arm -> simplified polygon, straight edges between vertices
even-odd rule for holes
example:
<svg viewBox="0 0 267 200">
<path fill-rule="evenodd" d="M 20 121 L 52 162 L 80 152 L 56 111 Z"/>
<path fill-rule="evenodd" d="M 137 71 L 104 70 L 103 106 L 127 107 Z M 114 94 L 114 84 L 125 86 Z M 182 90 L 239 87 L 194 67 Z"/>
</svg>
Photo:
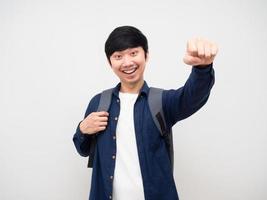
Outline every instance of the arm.
<svg viewBox="0 0 267 200">
<path fill-rule="evenodd" d="M 81 156 L 88 156 L 89 154 L 91 141 L 96 135 L 96 133 L 105 129 L 107 124 L 107 119 L 108 113 L 104 112 L 95 112 L 97 109 L 99 102 L 100 98 L 100 94 L 98 94 L 91 100 L 87 108 L 84 118 L 79 124 L 73 137 L 73 141 L 76 148 L 76 149 Z"/>
<path fill-rule="evenodd" d="M 211 63 L 205 68 L 193 67 L 190 75 L 184 86 L 176 90 L 165 90 L 163 93 L 163 107 L 168 127 L 172 127 L 176 122 L 184 119 L 188 117 L 200 109 L 207 101 L 212 87 L 214 83 L 214 71 Z"/>
<path fill-rule="evenodd" d="M 193 65 L 191 73 L 189 77 L 184 86 L 176 90 L 165 90 L 163 93 L 163 109 L 165 114 L 167 125 L 168 127 L 172 127 L 176 122 L 184 119 L 188 117 L 194 113 L 202 107 L 207 101 L 210 94 L 211 89 L 214 83 L 214 76 L 213 61 L 216 55 L 218 50 L 217 45 L 206 40 L 200 38 L 191 40 L 187 44 L 187 49 L 186 54 L 184 58 L 184 62 L 189 65 Z"/>
</svg>

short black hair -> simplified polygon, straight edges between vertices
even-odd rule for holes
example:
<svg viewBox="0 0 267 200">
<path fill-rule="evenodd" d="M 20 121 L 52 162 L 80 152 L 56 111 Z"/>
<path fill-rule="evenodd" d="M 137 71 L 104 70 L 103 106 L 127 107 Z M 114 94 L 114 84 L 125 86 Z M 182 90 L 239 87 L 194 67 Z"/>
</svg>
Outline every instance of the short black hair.
<svg viewBox="0 0 267 200">
<path fill-rule="evenodd" d="M 110 34 L 105 43 L 105 52 L 108 60 L 110 63 L 110 56 L 116 51 L 122 51 L 129 48 L 142 47 L 145 53 L 145 58 L 148 51 L 148 44 L 146 36 L 139 30 L 136 28 L 132 26 L 121 26 L 116 28 L 115 28 Z"/>
</svg>

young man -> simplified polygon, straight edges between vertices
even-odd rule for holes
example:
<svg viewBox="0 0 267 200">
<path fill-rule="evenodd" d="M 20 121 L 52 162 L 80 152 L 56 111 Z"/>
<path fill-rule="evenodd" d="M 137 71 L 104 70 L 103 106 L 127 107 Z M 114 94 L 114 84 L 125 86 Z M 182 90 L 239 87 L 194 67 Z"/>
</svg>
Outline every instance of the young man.
<svg viewBox="0 0 267 200">
<path fill-rule="evenodd" d="M 163 139 L 152 118 L 147 99 L 149 90 L 149 87 L 144 80 L 144 72 L 146 64 L 148 60 L 148 46 L 146 37 L 135 27 L 127 26 L 122 26 L 113 30 L 109 36 L 105 44 L 105 52 L 109 63 L 114 72 L 120 80 L 120 83 L 113 89 L 110 107 L 108 112 L 96 112 L 99 104 L 101 94 L 98 94 L 92 98 L 86 111 L 84 119 L 80 122 L 74 135 L 73 140 L 76 148 L 80 155 L 85 156 L 89 156 L 90 144 L 93 137 L 97 138 L 94 157 L 90 196 L 89 200 L 106 200 L 110 199 L 123 200 L 177 200 L 178 198 L 171 165 L 164 139 Z M 162 106 L 167 127 L 169 129 L 177 122 L 190 116 L 204 105 L 207 101 L 212 87 L 214 83 L 214 71 L 212 65 L 214 59 L 217 53 L 217 46 L 209 41 L 198 38 L 189 41 L 187 45 L 187 50 L 184 59 L 185 63 L 193 66 L 191 74 L 183 87 L 175 90 L 164 90 L 162 94 Z"/>
</svg>

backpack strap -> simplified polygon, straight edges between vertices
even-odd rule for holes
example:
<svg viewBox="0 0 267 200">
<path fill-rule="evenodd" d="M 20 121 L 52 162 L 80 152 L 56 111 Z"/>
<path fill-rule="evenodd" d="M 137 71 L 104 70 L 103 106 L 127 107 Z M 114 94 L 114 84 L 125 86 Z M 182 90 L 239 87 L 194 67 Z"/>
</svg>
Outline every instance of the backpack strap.
<svg viewBox="0 0 267 200">
<path fill-rule="evenodd" d="M 105 90 L 101 93 L 101 95 L 98 107 L 97 112 L 104 111 L 106 111 L 106 113 L 109 109 L 111 103 L 112 95 L 113 88 Z"/>
<path fill-rule="evenodd" d="M 160 133 L 163 137 L 165 141 L 165 143 L 168 153 L 170 159 L 172 170 L 173 172 L 174 166 L 174 159 L 173 140 L 172 129 L 170 128 L 168 129 L 166 124 L 165 117 L 163 110 L 162 103 L 162 99 L 163 89 L 158 88 L 150 87 L 148 98 L 148 103 L 151 114 L 154 122 L 158 129 Z"/>
<path fill-rule="evenodd" d="M 167 128 L 165 119 L 162 107 L 162 97 L 163 89 L 151 87 L 150 86 L 148 98 L 148 103 L 150 111 L 152 115 L 153 120 L 161 134 L 163 136 L 167 134 Z"/>
<path fill-rule="evenodd" d="M 113 88 L 105 90 L 101 93 L 99 104 L 97 110 L 97 112 L 104 111 L 108 112 L 111 103 L 112 95 Z M 93 162 L 95 153 L 96 143 L 96 135 L 93 135 L 92 140 L 91 138 L 90 145 L 89 156 L 88 163 L 87 167 L 90 168 L 94 167 L 93 166 Z"/>
</svg>

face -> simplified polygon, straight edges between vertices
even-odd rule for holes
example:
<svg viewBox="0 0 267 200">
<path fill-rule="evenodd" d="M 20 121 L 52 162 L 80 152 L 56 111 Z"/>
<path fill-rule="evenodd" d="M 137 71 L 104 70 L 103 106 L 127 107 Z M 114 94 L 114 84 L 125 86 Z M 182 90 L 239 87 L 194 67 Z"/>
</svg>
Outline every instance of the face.
<svg viewBox="0 0 267 200">
<path fill-rule="evenodd" d="M 145 53 L 142 47 L 138 47 L 134 48 L 129 48 L 125 50 L 121 51 L 117 51 L 112 54 L 110 58 L 110 63 L 112 68 L 114 72 L 119 78 L 121 82 L 124 86 L 132 86 L 136 85 L 144 80 L 143 76 L 148 55 L 147 53 L 147 57 L 145 57 Z"/>
</svg>

